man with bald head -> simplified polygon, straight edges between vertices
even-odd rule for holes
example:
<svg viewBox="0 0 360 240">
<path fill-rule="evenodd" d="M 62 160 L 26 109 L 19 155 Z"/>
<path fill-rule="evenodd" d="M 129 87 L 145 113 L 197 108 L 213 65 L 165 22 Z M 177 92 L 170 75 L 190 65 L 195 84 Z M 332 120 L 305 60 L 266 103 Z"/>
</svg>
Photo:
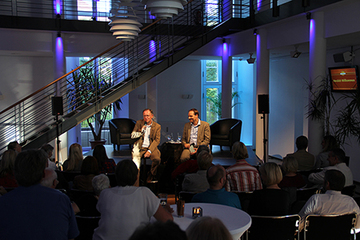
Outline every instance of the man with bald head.
<svg viewBox="0 0 360 240">
<path fill-rule="evenodd" d="M 217 204 L 225 205 L 241 209 L 240 201 L 238 197 L 235 193 L 227 192 L 224 187 L 226 182 L 226 172 L 224 168 L 220 165 L 214 165 L 207 170 L 207 180 L 209 184 L 210 188 L 204 192 L 196 194 L 192 199 L 192 202 L 212 203 Z"/>
</svg>

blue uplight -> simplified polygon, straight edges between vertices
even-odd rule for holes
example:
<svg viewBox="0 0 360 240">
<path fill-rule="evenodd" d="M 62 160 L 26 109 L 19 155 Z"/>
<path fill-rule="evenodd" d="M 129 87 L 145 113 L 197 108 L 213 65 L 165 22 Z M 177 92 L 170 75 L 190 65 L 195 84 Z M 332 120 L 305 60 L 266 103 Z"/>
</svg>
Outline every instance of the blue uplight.
<svg viewBox="0 0 360 240">
<path fill-rule="evenodd" d="M 55 14 L 57 14 L 61 15 L 62 11 L 61 0 L 54 0 L 54 6 Z"/>
</svg>

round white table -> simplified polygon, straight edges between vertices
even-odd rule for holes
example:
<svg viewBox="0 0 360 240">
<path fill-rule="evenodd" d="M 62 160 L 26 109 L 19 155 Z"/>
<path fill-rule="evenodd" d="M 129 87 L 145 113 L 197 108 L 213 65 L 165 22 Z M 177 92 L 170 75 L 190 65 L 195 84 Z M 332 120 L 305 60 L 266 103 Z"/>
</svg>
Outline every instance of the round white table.
<svg viewBox="0 0 360 240">
<path fill-rule="evenodd" d="M 221 220 L 227 228 L 232 236 L 234 240 L 239 240 L 243 234 L 251 225 L 251 217 L 245 212 L 241 210 L 236 208 L 218 204 L 200 203 L 185 203 L 184 217 L 179 218 L 176 211 L 177 209 L 176 205 L 170 205 L 174 210 L 173 216 L 174 218 L 174 222 L 179 225 L 180 228 L 185 231 L 186 229 L 191 223 L 194 219 L 192 217 L 192 207 L 201 207 L 203 210 L 203 216 L 208 216 L 215 217 Z"/>
</svg>

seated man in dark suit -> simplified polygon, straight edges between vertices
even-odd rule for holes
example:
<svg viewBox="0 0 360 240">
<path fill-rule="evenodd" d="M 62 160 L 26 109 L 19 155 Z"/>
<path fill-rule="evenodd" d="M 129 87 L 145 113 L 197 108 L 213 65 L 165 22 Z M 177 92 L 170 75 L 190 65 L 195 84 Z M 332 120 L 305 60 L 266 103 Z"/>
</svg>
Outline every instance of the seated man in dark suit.
<svg viewBox="0 0 360 240">
<path fill-rule="evenodd" d="M 229 192 L 225 191 L 224 186 L 226 182 L 226 172 L 224 168 L 220 165 L 216 165 L 209 168 L 207 172 L 207 179 L 210 187 L 207 191 L 197 194 L 192 198 L 192 202 L 196 202 L 211 203 L 226 205 L 237 208 L 241 209 L 241 205 L 238 196 L 234 193 Z"/>
</svg>

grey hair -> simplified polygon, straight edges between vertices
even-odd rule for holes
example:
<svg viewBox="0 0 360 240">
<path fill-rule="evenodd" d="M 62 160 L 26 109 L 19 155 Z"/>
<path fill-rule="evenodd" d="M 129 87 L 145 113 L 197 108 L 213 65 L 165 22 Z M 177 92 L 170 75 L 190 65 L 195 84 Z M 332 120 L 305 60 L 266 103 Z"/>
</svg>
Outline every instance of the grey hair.
<svg viewBox="0 0 360 240">
<path fill-rule="evenodd" d="M 45 179 L 44 177 L 40 183 L 43 186 L 51 188 L 55 179 L 57 179 L 57 174 L 53 169 L 48 167 L 48 168 L 45 169 Z M 50 174 L 46 174 L 47 171 Z"/>
<path fill-rule="evenodd" d="M 92 181 L 92 185 L 94 190 L 95 195 L 99 196 L 102 190 L 109 188 L 110 184 L 109 178 L 104 174 L 100 174 L 96 176 L 95 176 Z"/>
</svg>

